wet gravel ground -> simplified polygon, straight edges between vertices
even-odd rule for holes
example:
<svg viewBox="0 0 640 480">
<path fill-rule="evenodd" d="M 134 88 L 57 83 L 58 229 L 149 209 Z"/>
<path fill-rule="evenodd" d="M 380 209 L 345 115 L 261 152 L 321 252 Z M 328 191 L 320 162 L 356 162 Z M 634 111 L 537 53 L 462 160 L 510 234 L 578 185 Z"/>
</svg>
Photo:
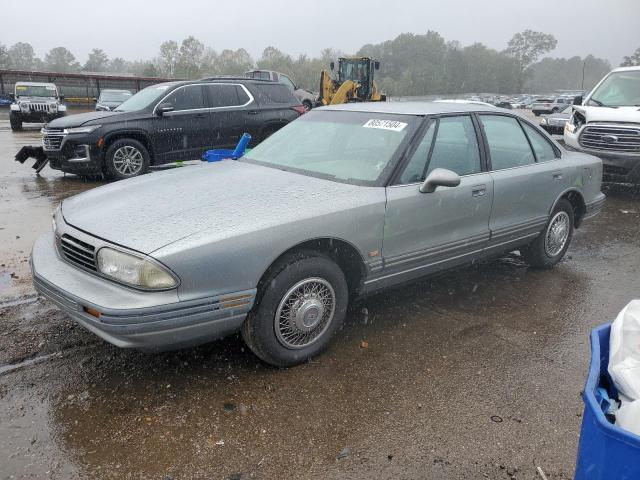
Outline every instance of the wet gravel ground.
<svg viewBox="0 0 640 480">
<path fill-rule="evenodd" d="M 46 169 L 36 178 L 28 164 L 20 165 L 12 160 L 20 145 L 39 142 L 39 127 L 19 133 L 10 132 L 5 112 L 0 111 L 0 454 L 0 478 L 260 479 L 281 478 L 539 479 L 536 468 L 541 467 L 549 479 L 569 479 L 573 474 L 582 407 L 580 395 L 589 362 L 588 330 L 613 318 L 628 301 L 639 296 L 640 221 L 640 188 L 607 188 L 608 201 L 602 214 L 577 231 L 566 259 L 552 271 L 529 271 L 516 254 L 399 288 L 361 301 L 351 309 L 345 326 L 327 352 L 305 366 L 284 370 L 267 367 L 250 354 L 237 336 L 200 347 L 155 355 L 113 348 L 75 324 L 31 289 L 27 258 L 34 238 L 50 227 L 50 213 L 64 197 L 98 185 Z"/>
</svg>

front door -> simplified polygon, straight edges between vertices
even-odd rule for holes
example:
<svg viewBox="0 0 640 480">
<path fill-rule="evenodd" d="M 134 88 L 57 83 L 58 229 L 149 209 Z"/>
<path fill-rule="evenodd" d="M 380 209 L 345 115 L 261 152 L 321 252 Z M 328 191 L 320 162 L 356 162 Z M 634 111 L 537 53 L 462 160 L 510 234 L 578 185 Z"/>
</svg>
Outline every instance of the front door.
<svg viewBox="0 0 640 480">
<path fill-rule="evenodd" d="M 493 182 L 490 174 L 483 171 L 474 123 L 469 115 L 447 116 L 432 120 L 418 146 L 395 185 L 387 187 L 387 205 L 385 219 L 383 249 L 384 267 L 379 279 L 393 283 L 427 274 L 479 258 L 489 238 L 489 221 L 493 196 Z M 426 177 L 434 168 L 446 168 L 462 176 L 458 187 L 438 187 L 434 193 L 420 193 L 419 188 Z"/>
<path fill-rule="evenodd" d="M 175 90 L 165 99 L 160 103 L 171 105 L 174 109 L 155 120 L 155 128 L 153 133 L 155 137 L 155 156 L 159 163 L 164 163 L 183 160 L 191 160 L 199 158 L 206 147 L 211 125 L 210 114 L 205 105 L 202 86 L 197 84 L 183 86 Z"/>
</svg>

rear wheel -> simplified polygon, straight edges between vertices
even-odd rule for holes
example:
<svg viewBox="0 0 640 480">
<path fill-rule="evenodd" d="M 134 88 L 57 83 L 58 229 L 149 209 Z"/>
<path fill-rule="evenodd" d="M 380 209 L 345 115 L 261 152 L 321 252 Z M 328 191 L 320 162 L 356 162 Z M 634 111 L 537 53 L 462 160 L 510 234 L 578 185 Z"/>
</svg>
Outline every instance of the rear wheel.
<svg viewBox="0 0 640 480">
<path fill-rule="evenodd" d="M 291 366 L 301 363 L 318 354 L 327 347 L 332 336 L 343 323 L 348 303 L 348 288 L 343 272 L 332 260 L 314 253 L 285 257 L 264 282 L 265 287 L 259 302 L 243 324 L 242 335 L 249 348 L 262 360 L 274 366 L 283 367 Z"/>
<path fill-rule="evenodd" d="M 560 199 L 551 215 L 544 232 L 525 248 L 521 249 L 522 254 L 527 263 L 536 268 L 543 268 L 547 269 L 552 267 L 562 259 L 568 248 L 572 238 L 574 226 L 574 212 L 573 207 L 569 201 L 565 199 Z"/>
<path fill-rule="evenodd" d="M 142 143 L 133 139 L 122 139 L 114 142 L 107 150 L 105 157 L 105 168 L 107 176 L 113 179 L 122 179 L 131 178 L 142 174 L 147 171 L 149 164 L 149 153 Z"/>
<path fill-rule="evenodd" d="M 22 119 L 17 115 L 13 113 L 10 113 L 10 126 L 13 131 L 17 131 L 22 130 L 23 125 L 22 124 Z"/>
</svg>

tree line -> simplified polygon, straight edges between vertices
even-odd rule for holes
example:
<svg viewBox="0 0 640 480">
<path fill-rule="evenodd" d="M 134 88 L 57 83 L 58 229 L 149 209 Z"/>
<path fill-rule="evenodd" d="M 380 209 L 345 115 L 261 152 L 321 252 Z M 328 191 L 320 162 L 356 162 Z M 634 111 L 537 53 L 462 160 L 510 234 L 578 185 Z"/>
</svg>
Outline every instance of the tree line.
<svg viewBox="0 0 640 480">
<path fill-rule="evenodd" d="M 560 89 L 589 89 L 612 68 L 608 61 L 594 56 L 563 58 L 542 57 L 555 49 L 557 42 L 553 35 L 529 30 L 514 35 L 503 51 L 488 48 L 482 42 L 463 47 L 458 41 L 446 41 L 439 33 L 432 31 L 422 34 L 405 33 L 385 42 L 364 45 L 355 54 L 359 56 L 369 56 L 380 60 L 381 66 L 376 78 L 382 89 L 392 96 L 409 95 L 451 94 L 488 92 L 497 93 L 545 92 Z M 294 57 L 271 46 L 265 48 L 260 57 L 255 59 L 244 49 L 216 51 L 191 35 L 179 43 L 173 39 L 160 44 L 157 56 L 147 60 L 126 60 L 120 57 L 110 58 L 104 50 L 95 47 L 89 54 L 85 63 L 81 64 L 69 49 L 55 46 L 41 60 L 29 43 L 19 42 L 8 47 L 0 43 L 0 69 L 37 70 L 63 72 L 103 72 L 175 78 L 195 78 L 218 75 L 238 75 L 253 68 L 276 70 L 289 75 L 302 87 L 317 91 L 320 71 L 325 68 L 343 52 L 330 48 L 324 49 L 318 57 L 310 57 L 304 54 Z M 623 65 L 640 65 L 640 47 L 634 53 L 624 59 Z"/>
</svg>

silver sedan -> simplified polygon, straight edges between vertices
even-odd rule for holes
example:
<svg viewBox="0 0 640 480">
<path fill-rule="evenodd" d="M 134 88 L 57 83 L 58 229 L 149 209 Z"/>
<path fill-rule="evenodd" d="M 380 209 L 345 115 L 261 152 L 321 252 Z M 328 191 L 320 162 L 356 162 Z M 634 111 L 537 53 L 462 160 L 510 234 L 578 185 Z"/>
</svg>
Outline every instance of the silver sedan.
<svg viewBox="0 0 640 480">
<path fill-rule="evenodd" d="M 549 268 L 560 261 L 569 247 L 574 230 L 603 207 L 601 160 L 590 155 L 566 151 L 536 126 L 514 114 L 489 106 L 454 103 L 398 103 L 332 105 L 311 111 L 258 145 L 244 158 L 156 173 L 104 186 L 65 200 L 54 214 L 54 229 L 36 240 L 31 258 L 35 288 L 86 328 L 115 345 L 149 350 L 173 348 L 204 342 L 240 330 L 249 348 L 264 361 L 279 366 L 295 365 L 318 354 L 341 327 L 349 300 L 404 282 L 516 249 L 532 267 Z"/>
</svg>

